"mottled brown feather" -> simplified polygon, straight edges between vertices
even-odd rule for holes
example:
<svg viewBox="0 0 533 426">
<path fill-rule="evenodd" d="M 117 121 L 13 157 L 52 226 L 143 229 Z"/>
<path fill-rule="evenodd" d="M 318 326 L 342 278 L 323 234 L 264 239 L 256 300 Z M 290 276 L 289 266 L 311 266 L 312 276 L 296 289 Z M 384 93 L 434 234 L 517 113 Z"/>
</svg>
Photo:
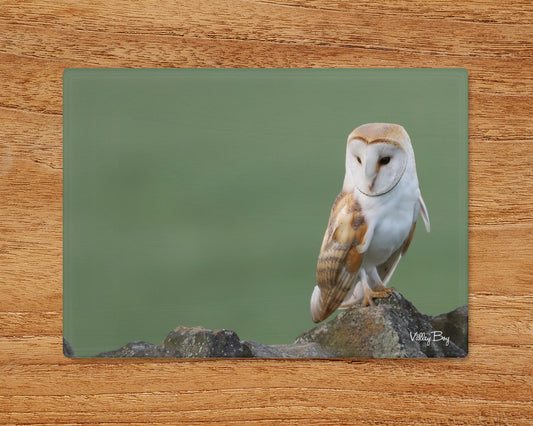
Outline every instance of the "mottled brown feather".
<svg viewBox="0 0 533 426">
<path fill-rule="evenodd" d="M 351 132 L 348 138 L 348 143 L 355 138 L 363 141 L 368 144 L 384 142 L 401 145 L 397 142 L 403 139 L 408 138 L 408 134 L 402 126 L 396 124 L 382 123 L 369 123 L 358 127 Z"/>
<path fill-rule="evenodd" d="M 337 198 L 332 208 L 328 225 L 323 241 L 318 260 L 317 269 L 317 283 L 321 291 L 321 297 L 320 312 L 318 316 L 318 321 L 322 321 L 334 312 L 343 301 L 351 287 L 362 262 L 363 255 L 356 251 L 356 247 L 363 239 L 368 227 L 362 215 L 360 205 L 354 201 L 352 192 L 348 193 L 341 192 Z"/>
</svg>

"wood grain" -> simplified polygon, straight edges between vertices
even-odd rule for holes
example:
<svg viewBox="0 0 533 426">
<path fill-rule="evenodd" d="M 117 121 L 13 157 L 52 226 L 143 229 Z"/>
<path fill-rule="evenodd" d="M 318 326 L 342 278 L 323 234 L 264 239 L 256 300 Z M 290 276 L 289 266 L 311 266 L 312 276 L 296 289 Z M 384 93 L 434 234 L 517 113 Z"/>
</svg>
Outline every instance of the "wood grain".
<svg viewBox="0 0 533 426">
<path fill-rule="evenodd" d="M 220 422 L 295 423 L 390 423 L 533 424 L 533 239 L 533 149 L 533 42 L 533 4 L 529 1 L 369 1 L 322 0 L 222 1 L 71 1 L 0 2 L 0 422 L 16 424 L 57 423 L 133 423 L 160 424 Z M 470 137 L 469 232 L 470 351 L 466 360 L 244 361 L 102 360 L 64 359 L 62 352 L 62 71 L 67 67 L 466 67 L 469 72 Z"/>
</svg>

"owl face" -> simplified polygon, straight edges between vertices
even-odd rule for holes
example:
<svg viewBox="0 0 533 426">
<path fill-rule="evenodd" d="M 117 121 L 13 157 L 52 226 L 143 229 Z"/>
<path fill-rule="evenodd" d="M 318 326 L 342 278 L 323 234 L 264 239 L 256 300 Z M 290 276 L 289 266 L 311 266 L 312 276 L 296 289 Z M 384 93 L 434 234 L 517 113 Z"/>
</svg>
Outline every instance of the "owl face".
<svg viewBox="0 0 533 426">
<path fill-rule="evenodd" d="M 346 156 L 346 173 L 350 175 L 353 186 L 362 193 L 368 196 L 378 196 L 387 193 L 397 185 L 404 173 L 408 162 L 408 155 L 400 144 L 392 141 L 374 142 L 370 143 L 359 138 L 355 138 L 348 142 Z"/>
</svg>

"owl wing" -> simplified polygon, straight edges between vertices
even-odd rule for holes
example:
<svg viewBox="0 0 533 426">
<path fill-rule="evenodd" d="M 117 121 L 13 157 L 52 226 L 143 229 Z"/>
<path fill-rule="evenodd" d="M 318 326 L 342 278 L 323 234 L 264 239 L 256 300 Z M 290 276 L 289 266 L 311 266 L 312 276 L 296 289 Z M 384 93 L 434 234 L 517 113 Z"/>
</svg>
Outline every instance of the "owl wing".
<svg viewBox="0 0 533 426">
<path fill-rule="evenodd" d="M 341 192 L 334 203 L 327 228 L 320 251 L 317 267 L 317 285 L 311 299 L 311 314 L 314 322 L 319 322 L 327 318 L 340 306 L 354 283 L 363 259 L 364 254 L 359 253 L 356 247 L 363 241 L 368 227 L 361 212 L 361 207 L 353 200 L 353 193 L 346 194 Z"/>
<path fill-rule="evenodd" d="M 377 271 L 384 285 L 386 287 L 399 262 L 403 255 L 406 253 L 413 238 L 416 226 L 416 222 L 413 222 L 409 235 L 402 245 L 394 252 L 392 254 L 387 261 L 377 267 Z M 430 225 L 428 212 L 420 192 L 419 193 L 418 201 L 420 210 L 419 211 L 425 225 L 426 231 L 430 233 Z"/>
<path fill-rule="evenodd" d="M 420 207 L 420 215 L 421 215 L 424 222 L 425 226 L 427 232 L 430 232 L 430 224 L 428 212 L 426 206 L 419 190 L 419 195 L 418 199 Z"/>
</svg>

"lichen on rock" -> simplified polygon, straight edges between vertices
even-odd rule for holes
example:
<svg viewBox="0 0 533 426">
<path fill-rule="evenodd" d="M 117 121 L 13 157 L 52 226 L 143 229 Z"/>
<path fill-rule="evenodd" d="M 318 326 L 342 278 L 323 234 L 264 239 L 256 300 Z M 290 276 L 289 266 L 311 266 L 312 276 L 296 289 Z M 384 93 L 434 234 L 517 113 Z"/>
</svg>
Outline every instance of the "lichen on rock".
<svg viewBox="0 0 533 426">
<path fill-rule="evenodd" d="M 173 356 L 178 356 L 190 358 L 229 357 L 251 357 L 252 355 L 249 347 L 241 342 L 237 334 L 233 331 L 224 329 L 214 331 L 206 329 L 202 327 L 193 327 L 191 328 L 179 326 L 167 335 L 167 336 L 159 347 L 171 354 L 178 354 Z"/>
<path fill-rule="evenodd" d="M 314 342 L 341 357 L 380 357 L 393 358 L 416 357 L 465 357 L 467 352 L 460 347 L 446 334 L 447 330 L 445 320 L 434 322 L 443 329 L 434 327 L 431 321 L 433 317 L 421 313 L 407 300 L 400 293 L 393 291 L 389 297 L 375 300 L 376 306 L 366 307 L 356 306 L 342 312 L 335 318 L 328 322 L 321 324 L 302 334 L 296 339 L 294 343 L 305 343 Z M 467 318 L 463 316 L 462 321 L 467 322 Z M 454 334 L 454 338 L 459 338 L 458 334 Z M 457 314 L 455 319 L 461 321 Z M 468 337 L 461 337 L 462 341 Z"/>
</svg>

